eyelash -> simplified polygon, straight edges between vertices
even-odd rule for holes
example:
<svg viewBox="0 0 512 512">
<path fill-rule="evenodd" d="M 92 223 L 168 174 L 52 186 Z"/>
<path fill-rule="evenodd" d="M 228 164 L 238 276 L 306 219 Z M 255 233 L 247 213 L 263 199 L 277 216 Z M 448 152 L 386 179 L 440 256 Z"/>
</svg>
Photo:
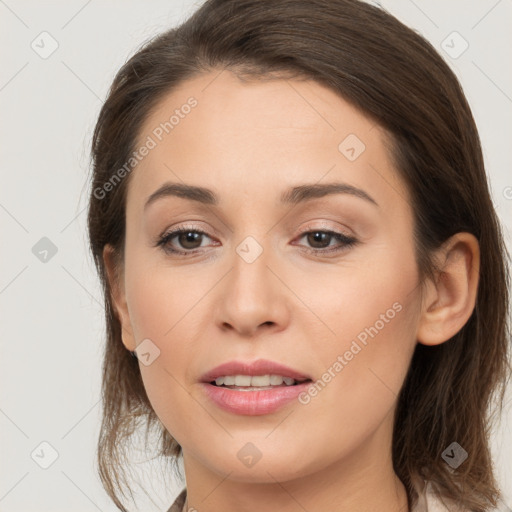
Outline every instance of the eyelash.
<svg viewBox="0 0 512 512">
<path fill-rule="evenodd" d="M 356 238 L 344 235 L 341 233 L 328 230 L 315 229 L 311 230 L 305 231 L 299 235 L 299 239 L 311 233 L 322 233 L 330 235 L 343 245 L 329 249 L 323 249 L 307 248 L 307 252 L 317 255 L 322 255 L 336 253 L 349 249 L 359 242 Z M 180 234 L 193 232 L 211 238 L 207 233 L 199 229 L 193 228 L 182 227 L 163 234 L 157 241 L 156 246 L 161 248 L 165 253 L 180 256 L 186 256 L 194 254 L 201 250 L 197 248 L 192 250 L 182 251 L 171 248 L 169 243 L 171 239 Z"/>
</svg>

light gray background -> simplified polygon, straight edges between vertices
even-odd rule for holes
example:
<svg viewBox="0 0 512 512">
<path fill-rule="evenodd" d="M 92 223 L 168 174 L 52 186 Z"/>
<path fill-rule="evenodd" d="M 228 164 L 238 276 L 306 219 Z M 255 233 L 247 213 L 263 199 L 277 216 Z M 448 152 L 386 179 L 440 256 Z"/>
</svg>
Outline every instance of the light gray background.
<svg viewBox="0 0 512 512">
<path fill-rule="evenodd" d="M 0 36 L 2 63 L 0 76 L 1 150 L 0 220 L 2 232 L 0 279 L 1 394 L 0 399 L 0 512 L 115 511 L 96 477 L 94 454 L 100 413 L 99 391 L 103 327 L 102 298 L 86 240 L 86 211 L 89 144 L 95 120 L 115 72 L 144 40 L 186 18 L 201 2 L 169 0 L 133 1 L 56 1 L 48 2 L 0 0 Z M 495 205 L 504 227 L 507 244 L 511 247 L 512 210 L 511 141 L 512 112 L 511 41 L 512 0 L 392 0 L 380 2 L 382 6 L 429 39 L 451 65 L 461 81 L 479 127 Z M 500 426 L 493 434 L 492 446 L 499 479 L 509 507 L 512 503 L 512 475 L 511 394 L 509 389 L 507 408 Z M 166 510 L 183 484 L 179 482 L 160 483 L 156 476 L 146 477 L 153 502 L 142 499 L 143 510 Z M 31 249 L 45 236 L 57 247 L 57 253 L 42 263 Z M 50 463 L 52 450 L 41 442 L 48 442 L 59 456 L 47 470 L 36 463 Z M 45 59 L 54 39 L 58 44 L 56 51 Z M 466 40 L 470 47 L 459 56 Z"/>
</svg>

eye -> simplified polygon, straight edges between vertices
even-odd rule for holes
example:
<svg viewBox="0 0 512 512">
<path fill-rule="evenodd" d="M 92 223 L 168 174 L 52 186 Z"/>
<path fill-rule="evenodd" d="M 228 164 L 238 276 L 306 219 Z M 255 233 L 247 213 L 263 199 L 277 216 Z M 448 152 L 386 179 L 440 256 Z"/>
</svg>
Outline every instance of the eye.
<svg viewBox="0 0 512 512">
<path fill-rule="evenodd" d="M 159 239 L 156 245 L 162 248 L 165 252 L 175 254 L 183 254 L 181 255 L 189 254 L 201 247 L 202 238 L 205 236 L 210 238 L 205 232 L 194 228 L 181 227 L 181 228 L 173 230 L 162 235 Z M 174 248 L 171 242 L 175 237 L 184 250 L 181 250 Z"/>
<path fill-rule="evenodd" d="M 299 239 L 306 237 L 308 243 L 312 245 L 312 248 L 306 248 L 308 253 L 309 252 L 317 254 L 336 253 L 354 246 L 359 241 L 352 236 L 348 236 L 338 232 L 321 230 L 311 230 L 302 233 Z M 337 241 L 338 245 L 328 248 L 332 241 Z"/>
<path fill-rule="evenodd" d="M 157 241 L 156 246 L 162 248 L 166 253 L 178 255 L 188 255 L 193 254 L 202 247 L 202 242 L 204 237 L 211 238 L 206 232 L 195 228 L 180 227 L 180 228 L 164 233 Z M 338 232 L 322 230 L 312 230 L 303 232 L 298 239 L 306 238 L 311 247 L 305 247 L 307 252 L 317 254 L 328 254 L 340 252 L 349 248 L 357 244 L 358 240 L 352 236 L 348 236 Z M 173 238 L 178 243 L 182 250 L 173 244 Z M 330 247 L 333 241 L 338 242 L 336 246 Z"/>
</svg>

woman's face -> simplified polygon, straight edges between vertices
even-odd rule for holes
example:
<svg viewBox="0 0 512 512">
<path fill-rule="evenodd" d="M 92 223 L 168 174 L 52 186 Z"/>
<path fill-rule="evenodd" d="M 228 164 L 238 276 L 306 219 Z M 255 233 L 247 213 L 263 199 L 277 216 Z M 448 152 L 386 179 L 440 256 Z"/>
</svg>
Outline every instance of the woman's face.
<svg viewBox="0 0 512 512">
<path fill-rule="evenodd" d="M 186 469 L 248 482 L 274 482 L 310 475 L 334 464 L 352 474 L 389 464 L 394 408 L 414 350 L 420 310 L 420 293 L 413 241 L 413 218 L 406 188 L 392 164 L 382 129 L 330 90 L 313 81 L 283 80 L 242 82 L 230 71 L 217 71 L 191 79 L 169 94 L 152 112 L 139 135 L 140 161 L 131 175 L 127 198 L 123 291 L 126 309 L 123 318 L 123 341 L 130 351 L 138 347 L 139 364 L 147 394 L 160 421 L 183 448 Z M 221 388 L 202 381 L 204 375 L 225 362 L 251 363 L 263 359 L 283 365 L 312 380 L 294 390 L 285 384 L 262 392 Z M 161 186 L 172 184 L 209 189 L 208 194 L 160 193 L 148 200 Z M 170 231 L 182 228 L 191 233 L 167 237 L 166 246 L 157 242 Z M 256 368 L 253 375 L 282 374 L 278 369 Z M 221 375 L 245 375 L 251 369 L 235 368 Z M 240 378 L 235 383 L 243 386 L 250 382 Z M 250 383 L 269 385 L 264 379 Z M 210 193 L 217 201 L 205 201 Z"/>
</svg>

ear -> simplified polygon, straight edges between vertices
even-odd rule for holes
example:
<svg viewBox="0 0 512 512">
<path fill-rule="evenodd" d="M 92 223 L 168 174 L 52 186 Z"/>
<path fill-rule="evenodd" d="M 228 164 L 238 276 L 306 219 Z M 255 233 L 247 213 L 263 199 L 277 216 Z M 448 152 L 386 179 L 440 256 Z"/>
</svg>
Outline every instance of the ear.
<svg viewBox="0 0 512 512">
<path fill-rule="evenodd" d="M 422 309 L 418 326 L 417 337 L 418 342 L 427 345 L 435 345 L 443 343 L 460 331 L 472 314 L 476 301 L 479 277 L 480 259 L 479 243 L 475 236 L 469 233 L 462 232 L 454 235 L 444 243 L 435 256 L 439 270 L 436 274 L 435 282 L 427 280 L 422 305 Z"/>
<path fill-rule="evenodd" d="M 110 244 L 105 244 L 103 251 L 103 259 L 106 270 L 109 286 L 111 298 L 117 316 L 120 322 L 122 331 L 122 341 L 125 347 L 130 351 L 134 351 L 136 347 L 133 331 L 130 320 L 128 308 L 126 300 L 124 282 L 124 270 L 117 254 L 114 249 Z"/>
</svg>

